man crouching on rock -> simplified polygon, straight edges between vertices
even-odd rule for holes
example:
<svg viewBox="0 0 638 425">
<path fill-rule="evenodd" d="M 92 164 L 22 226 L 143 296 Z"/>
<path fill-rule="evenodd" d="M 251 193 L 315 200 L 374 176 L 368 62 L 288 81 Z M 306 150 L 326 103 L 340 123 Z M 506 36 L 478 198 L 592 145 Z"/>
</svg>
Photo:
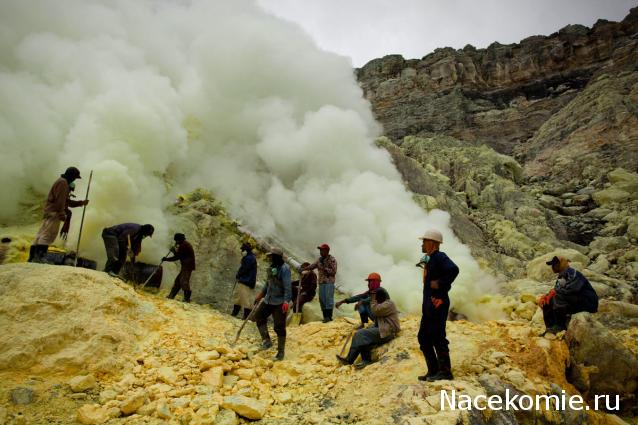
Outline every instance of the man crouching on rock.
<svg viewBox="0 0 638 425">
<path fill-rule="evenodd" d="M 390 299 L 388 292 L 383 288 L 378 288 L 369 292 L 370 300 L 370 306 L 375 318 L 375 326 L 357 330 L 353 337 L 351 346 L 347 357 L 342 357 L 337 354 L 337 359 L 344 364 L 353 364 L 357 357 L 361 354 L 362 361 L 355 366 L 358 370 L 372 363 L 371 351 L 374 346 L 380 345 L 388 342 L 397 336 L 400 330 L 400 324 L 398 315 L 398 311 L 395 305 Z"/>
<path fill-rule="evenodd" d="M 255 303 L 259 303 L 263 298 L 263 300 L 255 314 L 255 319 L 257 327 L 262 338 L 262 349 L 267 349 L 271 347 L 272 343 L 268 332 L 267 323 L 269 316 L 273 315 L 274 329 L 278 337 L 277 354 L 274 360 L 283 360 L 284 356 L 286 336 L 286 317 L 292 297 L 291 280 L 291 273 L 289 267 L 284 262 L 283 253 L 280 249 L 275 248 L 267 255 L 270 257 L 271 267 L 266 284 L 260 293 L 256 298 Z"/>
<path fill-rule="evenodd" d="M 542 308 L 544 321 L 546 326 L 546 330 L 542 335 L 548 332 L 555 333 L 566 330 L 567 324 L 567 315 L 585 311 L 592 313 L 597 312 L 598 306 L 598 297 L 595 291 L 587 279 L 578 271 L 570 267 L 570 261 L 563 257 L 554 256 L 550 261 L 545 263 L 552 267 L 552 271 L 558 275 L 554 288 L 547 294 L 540 297 L 537 301 L 538 305 Z"/>
</svg>

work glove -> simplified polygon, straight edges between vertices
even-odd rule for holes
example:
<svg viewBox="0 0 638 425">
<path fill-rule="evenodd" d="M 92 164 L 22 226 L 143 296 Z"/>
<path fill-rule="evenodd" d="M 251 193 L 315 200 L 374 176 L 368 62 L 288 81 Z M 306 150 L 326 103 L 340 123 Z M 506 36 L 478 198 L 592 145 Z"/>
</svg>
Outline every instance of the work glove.
<svg viewBox="0 0 638 425">
<path fill-rule="evenodd" d="M 281 306 L 282 313 L 286 315 L 289 309 L 289 304 L 286 302 L 284 302 Z"/>
<path fill-rule="evenodd" d="M 431 301 L 435 309 L 440 307 L 443 303 L 443 300 L 439 298 L 433 297 L 431 297 Z"/>
<path fill-rule="evenodd" d="M 551 290 L 550 290 L 548 294 L 540 296 L 538 300 L 537 299 L 537 304 L 542 308 L 550 303 L 550 301 L 556 294 L 555 290 L 553 289 Z"/>
<path fill-rule="evenodd" d="M 88 199 L 86 200 L 80 202 L 82 202 L 82 206 L 84 206 L 88 205 L 89 201 Z"/>
</svg>

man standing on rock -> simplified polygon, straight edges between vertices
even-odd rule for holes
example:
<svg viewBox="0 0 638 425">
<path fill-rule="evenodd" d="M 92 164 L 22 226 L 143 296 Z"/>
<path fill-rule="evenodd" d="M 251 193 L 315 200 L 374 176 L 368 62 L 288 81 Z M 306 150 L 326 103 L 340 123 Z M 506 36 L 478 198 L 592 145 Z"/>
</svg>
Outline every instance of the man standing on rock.
<svg viewBox="0 0 638 425">
<path fill-rule="evenodd" d="M 174 236 L 174 240 L 176 243 L 176 249 L 172 257 L 166 257 L 162 258 L 162 261 L 173 262 L 179 260 L 181 268 L 179 273 L 174 280 L 174 284 L 167 298 L 174 299 L 181 288 L 184 293 L 183 301 L 189 303 L 191 298 L 190 279 L 192 273 L 195 269 L 195 254 L 192 246 L 186 239 L 184 234 L 180 233 L 176 233 Z"/>
<path fill-rule="evenodd" d="M 317 247 L 320 251 L 320 255 L 319 259 L 301 270 L 311 270 L 318 269 L 319 294 L 319 298 L 323 316 L 323 323 L 332 321 L 334 301 L 335 278 L 337 271 L 337 262 L 335 258 L 329 254 L 330 248 L 328 244 L 324 243 Z"/>
<path fill-rule="evenodd" d="M 141 244 L 143 239 L 148 236 L 152 237 L 155 228 L 149 224 L 124 223 L 107 228 L 104 228 L 102 234 L 107 256 L 107 260 L 104 271 L 113 275 L 117 275 L 124 264 L 129 248 L 131 251 L 134 259 L 141 251 Z"/>
<path fill-rule="evenodd" d="M 263 299 L 258 308 L 255 314 L 256 325 L 262 338 L 262 349 L 267 349 L 271 347 L 272 343 L 268 332 L 267 323 L 269 317 L 273 315 L 274 329 L 278 337 L 277 354 L 274 360 L 283 360 L 285 353 L 286 329 L 286 317 L 292 297 L 291 282 L 291 273 L 288 265 L 284 262 L 282 249 L 274 248 L 269 254 L 271 265 L 271 269 L 268 275 L 268 279 L 265 286 L 257 297 L 255 302 L 258 303 Z"/>
<path fill-rule="evenodd" d="M 241 264 L 236 274 L 236 283 L 233 295 L 234 303 L 232 316 L 237 316 L 241 308 L 243 308 L 243 318 L 246 319 L 250 313 L 254 304 L 253 300 L 254 296 L 253 292 L 256 284 L 257 268 L 257 261 L 255 256 L 252 251 L 251 243 L 245 242 L 241 245 L 241 250 L 246 253 L 241 260 Z"/>
<path fill-rule="evenodd" d="M 458 275 L 459 270 L 455 263 L 444 253 L 438 250 L 443 241 L 442 234 L 436 230 L 427 230 L 421 238 L 422 242 L 421 252 L 425 254 L 418 266 L 423 267 L 423 288 L 422 317 L 418 334 L 418 341 L 425 358 L 428 370 L 426 374 L 418 377 L 420 381 L 453 380 L 449 350 L 449 342 L 446 338 L 446 322 L 450 305 L 448 294 L 452 283 Z"/>
<path fill-rule="evenodd" d="M 598 309 L 598 298 L 597 294 L 587 279 L 578 271 L 570 267 L 570 261 L 564 257 L 555 256 L 549 261 L 545 263 L 551 266 L 553 272 L 558 274 L 557 280 L 553 289 L 546 295 L 539 297 L 537 303 L 542 309 L 546 330 L 543 335 L 548 332 L 555 333 L 566 330 L 567 324 L 567 315 L 569 315 L 584 311 L 595 313 Z"/>
<path fill-rule="evenodd" d="M 61 223 L 65 221 L 67 216 L 66 212 L 68 207 L 72 208 L 87 205 L 89 200 L 77 201 L 69 199 L 70 186 L 75 180 L 81 178 L 79 170 L 75 167 L 69 167 L 54 183 L 49 192 L 44 208 L 44 216 L 42 224 L 30 249 L 30 255 L 28 261 L 37 263 L 44 262 L 49 246 L 55 241 Z"/>
</svg>

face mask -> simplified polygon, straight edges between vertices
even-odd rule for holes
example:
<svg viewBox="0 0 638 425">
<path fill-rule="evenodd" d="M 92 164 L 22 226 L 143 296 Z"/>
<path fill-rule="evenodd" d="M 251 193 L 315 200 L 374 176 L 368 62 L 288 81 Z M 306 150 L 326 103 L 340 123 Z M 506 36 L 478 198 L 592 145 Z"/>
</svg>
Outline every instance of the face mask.
<svg viewBox="0 0 638 425">
<path fill-rule="evenodd" d="M 278 269 L 274 267 L 272 268 L 271 269 L 271 274 L 274 276 L 278 275 L 277 274 Z"/>
<path fill-rule="evenodd" d="M 416 265 L 418 267 L 425 267 L 425 265 L 429 262 L 430 256 L 426 254 L 425 254 Z"/>
</svg>

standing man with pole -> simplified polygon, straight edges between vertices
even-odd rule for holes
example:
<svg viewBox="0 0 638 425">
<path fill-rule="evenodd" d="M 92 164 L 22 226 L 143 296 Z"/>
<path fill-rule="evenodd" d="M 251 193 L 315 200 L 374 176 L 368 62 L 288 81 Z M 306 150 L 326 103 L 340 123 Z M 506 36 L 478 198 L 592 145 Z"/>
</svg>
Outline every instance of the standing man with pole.
<svg viewBox="0 0 638 425">
<path fill-rule="evenodd" d="M 266 349 L 271 348 L 272 344 L 268 331 L 267 324 L 269 316 L 273 315 L 274 329 L 278 338 L 276 361 L 283 360 L 285 353 L 286 331 L 286 316 L 288 312 L 292 297 L 291 282 L 291 273 L 288 265 L 284 262 L 282 249 L 274 248 L 269 254 L 271 265 L 271 269 L 266 284 L 258 296 L 255 302 L 261 304 L 255 314 L 256 325 L 262 338 L 262 349 Z"/>
<path fill-rule="evenodd" d="M 174 299 L 181 288 L 184 292 L 184 296 L 183 301 L 189 304 L 191 295 L 190 282 L 190 278 L 193 270 L 195 270 L 195 254 L 192 246 L 186 239 L 184 234 L 180 233 L 177 233 L 173 236 L 177 246 L 177 249 L 173 257 L 163 257 L 161 261 L 173 262 L 179 260 L 181 267 L 180 271 L 174 281 L 174 284 L 167 298 Z"/>
<path fill-rule="evenodd" d="M 232 313 L 232 316 L 237 316 L 241 308 L 243 308 L 243 318 L 246 319 L 251 312 L 254 302 L 254 296 L 253 292 L 256 285 L 257 267 L 257 261 L 255 256 L 252 251 L 251 243 L 245 242 L 241 246 L 241 250 L 246 252 L 241 261 L 241 264 L 236 274 L 236 282 L 233 293 L 233 300 L 234 304 Z"/>
<path fill-rule="evenodd" d="M 446 338 L 446 322 L 450 305 L 448 294 L 452 283 L 458 275 L 459 270 L 455 263 L 444 253 L 438 250 L 443 241 L 442 234 L 436 230 L 427 230 L 421 238 L 422 242 L 422 251 L 425 255 L 416 266 L 423 267 L 423 288 L 422 317 L 418 334 L 418 341 L 425 358 L 428 370 L 426 375 L 418 376 L 419 381 L 453 380 L 449 350 L 449 342 Z"/>
<path fill-rule="evenodd" d="M 54 183 L 49 192 L 44 208 L 43 221 L 34 241 L 30 249 L 30 255 L 28 261 L 38 263 L 45 262 L 45 258 L 49 247 L 56 239 L 61 222 L 65 222 L 67 206 L 72 208 L 87 205 L 89 200 L 75 201 L 69 199 L 70 188 L 70 184 L 76 180 L 81 178 L 79 169 L 75 167 L 69 167 Z"/>
<path fill-rule="evenodd" d="M 337 271 L 337 262 L 335 258 L 329 254 L 330 248 L 328 244 L 324 243 L 317 247 L 321 253 L 319 259 L 312 264 L 301 270 L 311 270 L 318 269 L 319 297 L 321 307 L 323 315 L 323 322 L 326 323 L 332 321 L 334 301 L 335 278 Z"/>
</svg>

